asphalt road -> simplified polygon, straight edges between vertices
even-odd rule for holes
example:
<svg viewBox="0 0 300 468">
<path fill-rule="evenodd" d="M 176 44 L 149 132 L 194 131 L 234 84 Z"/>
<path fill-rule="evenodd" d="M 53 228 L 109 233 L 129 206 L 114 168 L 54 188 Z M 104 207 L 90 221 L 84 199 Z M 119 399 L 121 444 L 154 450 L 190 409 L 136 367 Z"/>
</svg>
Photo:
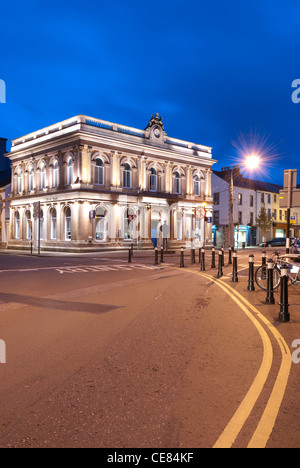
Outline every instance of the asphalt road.
<svg viewBox="0 0 300 468">
<path fill-rule="evenodd" d="M 291 363 L 292 343 L 300 337 L 300 310 L 299 291 L 295 286 L 290 293 L 292 322 L 285 324 L 278 324 L 278 294 L 274 306 L 265 305 L 265 292 L 258 291 L 251 293 L 247 291 L 247 264 L 250 251 L 239 253 L 239 284 L 231 283 L 231 266 L 225 266 L 223 279 L 217 281 L 208 256 L 206 272 L 200 272 L 199 264 L 191 265 L 188 252 L 185 258 L 185 269 L 179 269 L 179 254 L 165 257 L 165 263 L 155 266 L 152 253 L 135 252 L 132 264 L 127 264 L 127 253 L 108 253 L 86 256 L 46 256 L 0 255 L 0 338 L 6 344 L 6 364 L 0 364 L 0 447 L 108 447 L 193 448 L 226 446 L 235 447 L 259 446 L 274 447 L 298 447 L 300 439 L 299 408 L 299 364 Z M 256 259 L 260 263 L 260 251 L 255 251 Z"/>
</svg>

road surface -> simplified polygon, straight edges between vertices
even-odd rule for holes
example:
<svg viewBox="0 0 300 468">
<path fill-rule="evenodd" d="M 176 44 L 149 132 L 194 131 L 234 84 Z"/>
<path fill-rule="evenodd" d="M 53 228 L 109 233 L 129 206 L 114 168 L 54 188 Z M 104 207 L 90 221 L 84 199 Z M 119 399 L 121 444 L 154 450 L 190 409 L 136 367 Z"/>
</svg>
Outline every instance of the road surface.
<svg viewBox="0 0 300 468">
<path fill-rule="evenodd" d="M 232 266 L 225 266 L 223 279 L 216 279 L 216 270 L 210 269 L 210 256 L 206 258 L 206 272 L 200 272 L 199 264 L 191 265 L 189 254 L 185 256 L 185 268 L 179 268 L 179 254 L 167 256 L 164 264 L 154 265 L 153 253 L 135 252 L 132 265 L 127 263 L 127 253 L 107 253 L 85 256 L 44 256 L 39 258 L 21 255 L 0 255 L 0 338 L 6 344 L 6 364 L 0 364 L 0 447 L 122 447 L 179 448 L 223 447 L 298 447 L 300 439 L 299 414 L 299 365 L 292 363 L 292 343 L 300 337 L 300 321 L 299 293 L 296 286 L 290 294 L 292 322 L 280 325 L 276 320 L 279 310 L 278 304 L 271 306 L 265 304 L 265 292 L 247 292 L 248 251 L 239 254 L 239 284 L 231 283 Z M 260 263 L 260 251 L 255 251 L 256 261 Z"/>
</svg>

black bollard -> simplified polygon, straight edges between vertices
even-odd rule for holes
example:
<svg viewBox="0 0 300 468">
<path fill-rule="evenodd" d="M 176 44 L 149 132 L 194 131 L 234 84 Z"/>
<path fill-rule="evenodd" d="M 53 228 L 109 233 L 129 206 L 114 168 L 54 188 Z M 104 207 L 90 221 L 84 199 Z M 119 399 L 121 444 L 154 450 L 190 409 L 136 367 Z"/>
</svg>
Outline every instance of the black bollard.
<svg viewBox="0 0 300 468">
<path fill-rule="evenodd" d="M 217 278 L 221 278 L 223 275 L 223 257 L 222 250 L 219 251 L 219 256 L 218 271 Z"/>
<path fill-rule="evenodd" d="M 229 258 L 228 265 L 232 265 L 232 247 L 229 247 Z"/>
<path fill-rule="evenodd" d="M 191 263 L 192 265 L 196 263 L 195 254 L 195 248 L 194 246 L 191 250 Z"/>
<path fill-rule="evenodd" d="M 216 268 L 215 259 L 215 248 L 213 248 L 212 251 L 212 262 L 211 267 L 212 269 Z"/>
<path fill-rule="evenodd" d="M 235 251 L 233 254 L 233 273 L 232 282 L 238 282 L 238 278 L 237 263 L 237 254 Z"/>
<path fill-rule="evenodd" d="M 158 249 L 156 246 L 155 251 L 155 265 L 158 265 L 159 264 L 158 259 Z"/>
<path fill-rule="evenodd" d="M 225 265 L 225 249 L 223 248 L 221 249 L 222 253 L 222 267 L 226 266 Z"/>
<path fill-rule="evenodd" d="M 255 291 L 254 276 L 254 256 L 252 253 L 249 257 L 249 276 L 248 287 L 248 291 Z"/>
<path fill-rule="evenodd" d="M 267 294 L 266 303 L 269 304 L 275 304 L 274 291 L 274 282 L 273 280 L 274 264 L 272 260 L 273 259 L 269 259 L 267 263 Z"/>
<path fill-rule="evenodd" d="M 279 321 L 282 322 L 289 322 L 290 320 L 289 308 L 288 299 L 288 267 L 287 265 L 283 265 L 281 270 L 280 301 L 280 306 Z"/>
<path fill-rule="evenodd" d="M 181 247 L 181 251 L 180 262 L 180 268 L 184 268 L 184 249 L 185 248 Z"/>
<path fill-rule="evenodd" d="M 201 271 L 205 271 L 205 250 L 203 247 L 201 250 Z"/>
<path fill-rule="evenodd" d="M 162 245 L 161 248 L 161 252 L 160 259 L 161 263 L 164 263 L 164 249 Z"/>
</svg>

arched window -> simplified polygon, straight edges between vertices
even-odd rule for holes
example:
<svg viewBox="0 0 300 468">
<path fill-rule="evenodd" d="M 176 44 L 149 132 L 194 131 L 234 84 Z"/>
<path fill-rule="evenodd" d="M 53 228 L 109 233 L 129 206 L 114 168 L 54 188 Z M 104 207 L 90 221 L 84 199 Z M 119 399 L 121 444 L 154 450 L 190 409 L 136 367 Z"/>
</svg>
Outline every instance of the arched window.
<svg viewBox="0 0 300 468">
<path fill-rule="evenodd" d="M 103 160 L 99 158 L 96 160 L 95 173 L 95 184 L 98 185 L 104 185 L 104 162 L 102 161 Z"/>
<path fill-rule="evenodd" d="M 46 186 L 46 167 L 44 163 L 41 168 L 41 182 L 40 186 L 41 190 L 44 190 Z"/>
<path fill-rule="evenodd" d="M 58 187 L 59 179 L 59 168 L 58 161 L 55 161 L 54 165 L 53 166 L 53 188 L 57 188 Z"/>
<path fill-rule="evenodd" d="M 196 196 L 200 196 L 200 180 L 198 176 L 195 176 L 194 181 L 194 193 Z"/>
<path fill-rule="evenodd" d="M 20 194 L 22 190 L 22 171 L 20 168 L 17 174 L 17 193 Z"/>
<path fill-rule="evenodd" d="M 124 188 L 132 189 L 132 171 L 131 167 L 127 162 L 124 166 L 123 183 Z"/>
<path fill-rule="evenodd" d="M 156 192 L 157 190 L 158 185 L 157 180 L 157 173 L 155 169 L 153 168 L 151 169 L 150 178 L 150 191 Z"/>
<path fill-rule="evenodd" d="M 66 209 L 65 216 L 65 239 L 69 241 L 71 240 L 71 210 L 69 207 Z"/>
<path fill-rule="evenodd" d="M 15 215 L 15 239 L 20 239 L 20 216 L 19 212 L 16 212 Z"/>
<path fill-rule="evenodd" d="M 128 209 L 125 211 L 124 218 L 124 240 L 132 240 L 134 236 L 133 235 L 133 228 L 135 216 L 133 212 L 130 212 L 132 211 Z"/>
<path fill-rule="evenodd" d="M 73 184 L 73 159 L 71 158 L 69 158 L 67 166 L 67 185 L 69 186 Z"/>
<path fill-rule="evenodd" d="M 26 216 L 26 239 L 29 240 L 31 239 L 32 224 L 31 223 L 31 213 L 30 211 L 26 211 L 25 218 Z"/>
<path fill-rule="evenodd" d="M 96 240 L 101 241 L 106 240 L 106 212 L 104 208 L 100 206 L 96 209 L 96 213 L 95 234 Z"/>
<path fill-rule="evenodd" d="M 179 172 L 175 172 L 174 187 L 174 193 L 177 194 L 181 194 L 181 177 Z"/>
<path fill-rule="evenodd" d="M 57 238 L 57 214 L 56 209 L 53 209 L 51 212 L 51 240 L 56 240 Z"/>
<path fill-rule="evenodd" d="M 177 240 L 182 240 L 183 236 L 182 238 L 183 221 L 183 216 L 181 212 L 179 211 L 177 211 L 177 227 L 176 225 L 177 231 Z"/>
<path fill-rule="evenodd" d="M 33 170 L 31 167 L 29 171 L 28 182 L 28 190 L 30 193 L 33 189 Z"/>
</svg>

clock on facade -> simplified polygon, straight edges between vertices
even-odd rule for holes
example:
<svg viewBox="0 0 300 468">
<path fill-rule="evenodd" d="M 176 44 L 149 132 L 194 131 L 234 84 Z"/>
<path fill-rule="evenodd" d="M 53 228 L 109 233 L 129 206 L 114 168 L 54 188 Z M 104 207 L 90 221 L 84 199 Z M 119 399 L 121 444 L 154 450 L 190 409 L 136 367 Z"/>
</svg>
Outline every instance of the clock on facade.
<svg viewBox="0 0 300 468">
<path fill-rule="evenodd" d="M 154 134 L 156 138 L 159 138 L 160 136 L 160 131 L 157 127 L 154 131 Z"/>
</svg>

